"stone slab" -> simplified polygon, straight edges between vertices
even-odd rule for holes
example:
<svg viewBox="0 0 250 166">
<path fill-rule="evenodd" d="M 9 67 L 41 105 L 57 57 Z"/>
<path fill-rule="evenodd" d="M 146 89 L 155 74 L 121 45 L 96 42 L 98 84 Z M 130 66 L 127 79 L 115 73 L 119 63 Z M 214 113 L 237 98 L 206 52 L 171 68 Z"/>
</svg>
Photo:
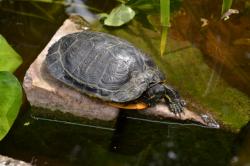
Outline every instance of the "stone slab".
<svg viewBox="0 0 250 166">
<path fill-rule="evenodd" d="M 84 30 L 84 26 L 80 26 L 84 21 L 80 17 L 72 16 L 68 19 L 67 19 L 54 35 L 51 40 L 38 56 L 34 62 L 31 65 L 26 73 L 23 84 L 24 89 L 28 100 L 32 106 L 48 109 L 53 111 L 58 110 L 64 113 L 69 113 L 75 116 L 80 117 L 86 118 L 92 120 L 94 119 L 106 121 L 114 121 L 118 115 L 119 109 L 110 106 L 98 100 L 92 99 L 64 85 L 51 77 L 46 71 L 45 67 L 43 63 L 46 55 L 50 46 L 62 37 L 68 34 Z"/>
<path fill-rule="evenodd" d="M 116 121 L 119 114 L 119 109 L 106 104 L 100 100 L 88 97 L 80 93 L 58 81 L 51 77 L 46 70 L 43 62 L 50 46 L 55 42 L 65 35 L 76 32 L 84 30 L 87 28 L 84 23 L 84 20 L 80 17 L 76 16 L 72 16 L 63 23 L 63 24 L 58 30 L 44 49 L 38 56 L 36 60 L 32 63 L 30 67 L 26 73 L 24 80 L 23 85 L 27 98 L 31 105 L 37 108 L 43 108 L 47 109 L 46 114 L 51 113 L 53 118 L 56 110 L 66 114 L 68 113 L 74 116 L 88 119 L 89 120 Z M 168 118 L 179 120 L 191 120 L 210 127 L 214 127 L 218 128 L 219 126 L 213 119 L 211 116 L 204 114 L 199 114 L 192 112 L 187 109 L 180 115 L 182 116 L 177 116 L 169 110 L 167 106 L 163 104 L 159 104 L 154 107 L 140 111 L 130 110 L 133 115 L 132 116 L 136 117 L 142 114 L 144 119 L 170 119 Z M 45 111 L 35 111 L 40 113 Z M 134 111 L 135 114 L 132 113 Z"/>
<path fill-rule="evenodd" d="M 8 157 L 0 155 L 0 166 L 30 166 L 32 165 L 23 161 L 18 160 Z"/>
</svg>

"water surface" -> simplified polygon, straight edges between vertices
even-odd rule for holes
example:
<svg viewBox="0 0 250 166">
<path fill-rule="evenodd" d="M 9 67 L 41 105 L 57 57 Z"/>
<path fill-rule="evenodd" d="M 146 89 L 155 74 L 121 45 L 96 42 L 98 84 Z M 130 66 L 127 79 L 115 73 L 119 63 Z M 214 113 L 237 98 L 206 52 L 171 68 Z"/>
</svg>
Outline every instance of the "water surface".
<svg viewBox="0 0 250 166">
<path fill-rule="evenodd" d="M 235 141 L 238 137 L 236 133 L 245 124 L 249 121 L 250 102 L 249 97 L 249 56 L 250 52 L 248 40 L 249 36 L 249 1 L 238 0 L 234 7 L 240 10 L 240 14 L 234 16 L 227 22 L 220 22 L 220 4 L 208 0 L 204 1 L 179 1 L 173 9 L 172 20 L 172 26 L 169 33 L 167 52 L 163 57 L 159 56 L 160 29 L 158 11 L 153 12 L 147 17 L 141 13 L 130 23 L 120 28 L 114 28 L 104 27 L 100 24 L 95 24 L 94 30 L 103 31 L 125 38 L 152 56 L 152 57 L 167 76 L 168 82 L 178 89 L 187 101 L 190 109 L 196 111 L 210 112 L 218 121 L 228 128 L 219 130 L 204 128 L 199 126 L 178 124 L 166 124 L 132 120 L 121 115 L 115 128 L 107 130 L 34 119 L 30 116 L 30 107 L 24 96 L 24 104 L 16 122 L 7 136 L 0 144 L 0 154 L 6 155 L 39 165 L 151 165 L 228 165 L 236 153 L 249 154 L 248 150 L 234 152 Z M 96 19 L 94 12 L 108 12 L 119 2 L 104 1 L 102 2 L 90 0 L 85 2 L 96 10 L 83 9 L 77 5 L 65 6 L 60 3 L 49 3 L 22 1 L 0 1 L 0 32 L 23 58 L 24 62 L 15 74 L 22 81 L 26 70 L 66 18 L 68 13 L 73 12 L 88 15 L 89 22 Z M 201 28 L 200 18 L 207 18 L 209 22 L 207 27 Z M 145 17 L 154 25 L 150 27 L 145 22 Z M 243 133 L 247 133 L 244 129 Z"/>
</svg>

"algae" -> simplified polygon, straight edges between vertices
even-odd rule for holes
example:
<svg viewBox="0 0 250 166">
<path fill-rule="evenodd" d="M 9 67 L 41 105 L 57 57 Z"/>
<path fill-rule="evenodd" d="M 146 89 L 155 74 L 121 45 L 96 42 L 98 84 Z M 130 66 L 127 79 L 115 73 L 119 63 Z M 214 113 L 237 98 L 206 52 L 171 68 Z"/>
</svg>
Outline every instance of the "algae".
<svg viewBox="0 0 250 166">
<path fill-rule="evenodd" d="M 151 56 L 159 67 L 165 74 L 169 84 L 174 86 L 180 93 L 182 97 L 188 101 L 188 105 L 192 108 L 193 111 L 199 111 L 212 114 L 216 119 L 226 126 L 235 131 L 239 129 L 250 120 L 250 100 L 248 96 L 237 89 L 231 86 L 221 77 L 219 73 L 207 64 L 207 57 L 196 47 L 189 41 L 176 39 L 174 35 L 169 35 L 168 50 L 161 58 L 159 49 L 160 39 L 160 32 L 155 31 L 144 28 L 141 24 L 134 20 L 128 26 L 122 29 L 105 29 L 99 25 L 95 27 L 95 30 L 107 32 L 128 40 L 136 46 Z M 222 67 L 217 64 L 214 64 L 215 67 Z"/>
</svg>

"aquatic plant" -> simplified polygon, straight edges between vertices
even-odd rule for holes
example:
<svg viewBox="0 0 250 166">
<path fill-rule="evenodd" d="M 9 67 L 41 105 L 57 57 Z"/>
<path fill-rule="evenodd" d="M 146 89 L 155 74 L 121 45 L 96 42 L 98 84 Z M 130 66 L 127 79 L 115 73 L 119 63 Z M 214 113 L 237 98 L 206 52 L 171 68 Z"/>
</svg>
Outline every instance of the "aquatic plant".
<svg viewBox="0 0 250 166">
<path fill-rule="evenodd" d="M 22 89 L 20 84 L 16 77 L 12 74 L 18 67 L 22 62 L 21 58 L 15 51 L 7 42 L 4 38 L 4 37 L 0 35 L 0 140 L 2 140 L 8 132 L 13 124 L 18 114 L 20 107 L 22 103 Z"/>
<path fill-rule="evenodd" d="M 221 16 L 222 15 L 230 9 L 232 5 L 233 0 L 223 0 L 221 12 Z"/>
<path fill-rule="evenodd" d="M 168 27 L 170 27 L 170 0 L 160 0 L 160 11 L 162 30 L 161 36 L 160 51 L 161 57 L 164 54 L 166 46 L 168 31 Z"/>
<path fill-rule="evenodd" d="M 101 13 L 99 18 L 105 20 L 103 21 L 104 25 L 108 26 L 112 26 L 117 27 L 125 24 L 133 19 L 135 15 L 135 11 L 130 7 L 123 3 L 113 9 L 109 14 L 105 13 Z"/>
</svg>

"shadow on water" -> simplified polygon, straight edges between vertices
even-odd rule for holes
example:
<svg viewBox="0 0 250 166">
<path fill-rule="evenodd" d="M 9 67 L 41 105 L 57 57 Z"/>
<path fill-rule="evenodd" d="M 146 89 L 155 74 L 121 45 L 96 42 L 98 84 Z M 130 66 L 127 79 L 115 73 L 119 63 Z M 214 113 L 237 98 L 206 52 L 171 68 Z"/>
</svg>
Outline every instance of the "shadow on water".
<svg viewBox="0 0 250 166">
<path fill-rule="evenodd" d="M 0 144 L 0 153 L 27 161 L 37 165 L 129 165 L 218 165 L 227 165 L 230 161 L 232 144 L 235 137 L 234 133 L 216 129 L 211 129 L 195 126 L 186 126 L 182 124 L 164 124 L 147 122 L 128 119 L 123 112 L 118 119 L 116 127 L 114 131 L 67 124 L 33 119 L 27 114 L 23 114 L 16 122 L 14 128 Z"/>
</svg>

